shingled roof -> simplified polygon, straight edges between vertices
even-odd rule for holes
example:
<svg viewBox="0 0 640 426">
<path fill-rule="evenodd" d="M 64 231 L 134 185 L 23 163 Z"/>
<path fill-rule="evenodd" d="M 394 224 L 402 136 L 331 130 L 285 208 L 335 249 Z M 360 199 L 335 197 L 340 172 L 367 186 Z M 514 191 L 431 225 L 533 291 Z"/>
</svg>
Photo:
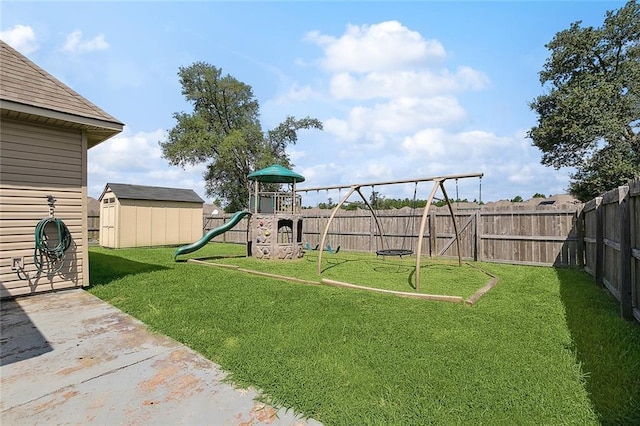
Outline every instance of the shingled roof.
<svg viewBox="0 0 640 426">
<path fill-rule="evenodd" d="M 107 183 L 103 192 L 100 198 L 100 202 L 109 188 L 118 199 L 131 199 L 142 200 L 165 201 L 187 202 L 198 203 L 205 203 L 193 190 L 189 189 L 172 188 L 114 183 Z"/>
<path fill-rule="evenodd" d="M 0 110 L 2 117 L 22 119 L 37 122 L 87 130 L 89 148 L 121 132 L 125 125 L 89 101 L 48 73 L 0 39 Z"/>
</svg>

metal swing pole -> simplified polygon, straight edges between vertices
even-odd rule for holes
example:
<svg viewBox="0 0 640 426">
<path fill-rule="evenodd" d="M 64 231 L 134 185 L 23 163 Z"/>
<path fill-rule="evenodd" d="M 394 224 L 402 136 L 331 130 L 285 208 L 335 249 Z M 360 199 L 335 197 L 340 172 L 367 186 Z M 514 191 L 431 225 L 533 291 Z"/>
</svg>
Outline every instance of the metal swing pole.
<svg viewBox="0 0 640 426">
<path fill-rule="evenodd" d="M 448 206 L 452 221 L 454 230 L 455 238 L 456 242 L 459 265 L 460 266 L 462 265 L 460 245 L 458 227 L 457 229 L 457 224 L 455 219 L 455 215 L 453 211 L 453 208 L 447 195 L 444 185 L 444 180 L 439 184 L 441 189 Z"/>
<path fill-rule="evenodd" d="M 317 274 L 321 276 L 322 268 L 322 257 L 324 250 L 326 239 L 330 225 L 335 216 L 345 201 L 350 197 L 352 193 L 356 191 L 358 187 L 353 185 L 345 196 L 340 201 L 333 210 L 328 220 L 322 235 L 321 243 L 319 249 L 318 261 Z"/>
<path fill-rule="evenodd" d="M 438 187 L 441 180 L 435 180 L 434 185 L 429 196 L 426 204 L 424 208 L 419 232 L 418 239 L 416 254 L 415 286 L 416 291 L 419 291 L 420 285 L 420 267 L 422 248 L 422 244 L 424 237 L 424 233 L 426 226 L 428 215 L 429 210 Z"/>
<path fill-rule="evenodd" d="M 457 246 L 459 265 L 462 265 L 459 237 L 455 217 L 451 203 L 444 186 L 445 179 L 435 179 L 434 185 L 430 194 L 423 212 L 419 235 L 418 245 L 416 253 L 415 288 L 418 292 L 420 284 L 420 264 L 422 248 L 422 242 L 429 210 L 438 187 L 440 188 L 447 203 L 453 224 Z"/>
<path fill-rule="evenodd" d="M 404 245 L 408 230 L 411 223 L 411 233 L 413 234 L 415 230 L 415 213 L 417 202 L 417 193 L 418 183 L 416 180 L 414 187 L 414 191 L 412 204 L 411 209 L 411 217 L 407 220 L 407 224 L 405 228 L 402 245 L 402 249 L 404 249 Z M 410 248 L 412 252 L 414 251 L 413 244 L 413 236 L 412 234 L 411 242 L 411 246 Z"/>
<path fill-rule="evenodd" d="M 383 232 L 381 224 L 371 205 L 367 200 L 360 190 L 360 187 L 357 187 L 356 190 L 362 199 L 363 201 L 370 211 L 373 217 L 377 227 L 381 245 L 384 250 L 384 245 Z M 374 188 L 372 185 L 372 193 Z"/>
</svg>

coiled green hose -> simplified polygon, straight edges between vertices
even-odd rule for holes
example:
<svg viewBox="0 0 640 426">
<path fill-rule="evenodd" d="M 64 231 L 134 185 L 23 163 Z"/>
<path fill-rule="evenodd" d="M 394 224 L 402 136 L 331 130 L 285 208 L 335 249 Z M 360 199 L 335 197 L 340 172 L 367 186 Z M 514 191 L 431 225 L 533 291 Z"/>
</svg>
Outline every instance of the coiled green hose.
<svg viewBox="0 0 640 426">
<path fill-rule="evenodd" d="M 49 274 L 54 274 L 60 271 L 64 263 L 64 256 L 71 243 L 71 235 L 67 226 L 62 220 L 53 218 L 44 218 L 36 225 L 35 232 L 35 240 L 34 263 L 38 271 L 38 275 L 45 271 Z M 45 229 L 49 223 L 54 223 L 57 231 L 57 244 L 51 248 L 49 243 L 55 241 L 45 233 Z"/>
</svg>

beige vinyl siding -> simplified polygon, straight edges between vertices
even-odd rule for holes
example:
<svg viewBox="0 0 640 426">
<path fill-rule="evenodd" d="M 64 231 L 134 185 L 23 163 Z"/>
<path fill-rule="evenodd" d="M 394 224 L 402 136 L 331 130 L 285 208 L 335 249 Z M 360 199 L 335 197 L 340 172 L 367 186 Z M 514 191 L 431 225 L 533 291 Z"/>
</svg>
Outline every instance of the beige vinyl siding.
<svg viewBox="0 0 640 426">
<path fill-rule="evenodd" d="M 0 297 L 6 297 L 84 285 L 88 282 L 86 219 L 86 136 L 79 130 L 68 130 L 4 119 L 0 128 L 0 258 Z M 61 272 L 55 275 L 37 277 L 33 259 L 35 240 L 35 228 L 38 222 L 50 214 L 46 195 L 52 195 L 56 198 L 55 217 L 63 220 L 71 232 L 72 243 L 65 256 L 65 264 Z M 25 267 L 29 280 L 20 280 L 15 271 L 11 271 L 11 259 L 18 256 L 24 257 Z"/>
</svg>

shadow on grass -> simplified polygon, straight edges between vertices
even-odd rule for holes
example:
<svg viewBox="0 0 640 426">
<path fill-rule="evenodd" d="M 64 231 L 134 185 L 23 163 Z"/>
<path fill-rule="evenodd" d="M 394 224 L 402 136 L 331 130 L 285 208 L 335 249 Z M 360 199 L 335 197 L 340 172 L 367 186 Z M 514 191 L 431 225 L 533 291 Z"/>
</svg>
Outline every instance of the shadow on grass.
<svg viewBox="0 0 640 426">
<path fill-rule="evenodd" d="M 337 257 L 333 254 L 324 254 L 323 257 L 323 263 L 327 265 L 323 267 L 321 271 L 323 273 L 330 269 L 335 268 L 344 264 L 354 262 L 359 260 L 353 259 L 349 259 L 342 256 L 342 255 Z M 318 259 L 318 255 L 314 254 L 315 255 L 306 254 L 304 258 L 305 260 L 313 263 L 317 263 Z"/>
<path fill-rule="evenodd" d="M 409 270 L 408 278 L 407 276 L 407 282 L 409 286 L 415 290 L 417 289 L 417 287 L 415 281 L 416 268 L 414 267 Z M 423 276 L 423 272 L 433 268 L 436 267 L 441 266 L 443 265 L 437 265 L 421 264 L 420 267 L 421 273 L 421 277 Z M 445 269 L 450 269 L 450 267 L 445 265 Z M 453 269 L 451 272 L 454 273 Z"/>
<path fill-rule="evenodd" d="M 368 265 L 376 272 L 397 274 L 402 273 L 408 273 L 414 271 L 415 267 L 397 263 L 381 261 L 365 261 L 367 265 Z"/>
<path fill-rule="evenodd" d="M 333 268 L 335 268 L 349 262 L 353 262 L 356 260 L 340 259 L 327 259 L 325 262 L 327 266 L 323 268 L 321 272 L 325 272 Z"/>
<path fill-rule="evenodd" d="M 123 278 L 127 276 L 161 270 L 165 270 L 170 269 L 164 266 L 134 261 L 116 255 L 101 253 L 89 252 L 90 282 L 89 288 L 101 285 L 109 284 L 115 280 Z"/>
<path fill-rule="evenodd" d="M 232 259 L 245 258 L 248 256 L 244 255 L 214 255 L 210 256 L 193 258 L 196 260 L 202 261 L 217 260 Z M 192 258 L 187 258 L 183 259 L 179 259 L 175 261 L 178 263 L 186 263 L 187 261 L 191 259 Z"/>
<path fill-rule="evenodd" d="M 618 302 L 605 290 L 596 285 L 592 277 L 582 271 L 571 269 L 556 268 L 560 283 L 560 296 L 565 309 L 566 322 L 569 329 L 578 361 L 585 376 L 585 387 L 602 425 L 640 424 L 640 356 L 640 324 L 625 321 L 620 318 Z"/>
</svg>

